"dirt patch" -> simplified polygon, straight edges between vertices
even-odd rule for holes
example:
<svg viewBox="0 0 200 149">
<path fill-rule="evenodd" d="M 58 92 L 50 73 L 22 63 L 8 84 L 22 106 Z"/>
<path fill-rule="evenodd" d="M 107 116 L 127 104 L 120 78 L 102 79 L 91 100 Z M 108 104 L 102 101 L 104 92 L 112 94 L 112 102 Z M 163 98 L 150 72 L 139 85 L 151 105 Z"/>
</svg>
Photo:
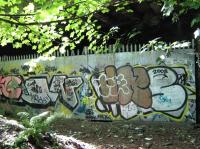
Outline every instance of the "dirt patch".
<svg viewBox="0 0 200 149">
<path fill-rule="evenodd" d="M 56 122 L 51 129 L 63 135 L 72 136 L 85 142 L 90 143 L 97 145 L 99 149 L 149 149 L 147 148 L 158 149 L 200 149 L 200 127 L 196 126 L 193 124 L 180 123 L 158 122 L 139 122 L 127 121 L 105 122 L 94 122 L 82 120 L 68 119 L 68 120 L 64 119 Z"/>
<path fill-rule="evenodd" d="M 6 117 L 0 116 L 0 149 L 96 149 L 96 147 L 87 143 L 83 142 L 72 137 L 68 137 L 63 135 L 57 135 L 55 132 L 54 134 L 46 132 L 47 133 L 41 133 L 33 136 L 33 135 L 34 134 L 29 131 L 36 131 L 33 129 L 29 128 L 25 128 L 25 127 L 14 120 L 8 120 Z M 22 132 L 26 137 L 27 138 L 22 140 L 19 137 Z M 39 136 L 39 142 L 36 142 L 36 140 Z M 19 143 L 19 139 L 21 140 L 20 142 Z M 15 141 L 18 140 L 18 143 Z M 32 134 L 32 135 L 28 135 L 28 134 Z"/>
</svg>

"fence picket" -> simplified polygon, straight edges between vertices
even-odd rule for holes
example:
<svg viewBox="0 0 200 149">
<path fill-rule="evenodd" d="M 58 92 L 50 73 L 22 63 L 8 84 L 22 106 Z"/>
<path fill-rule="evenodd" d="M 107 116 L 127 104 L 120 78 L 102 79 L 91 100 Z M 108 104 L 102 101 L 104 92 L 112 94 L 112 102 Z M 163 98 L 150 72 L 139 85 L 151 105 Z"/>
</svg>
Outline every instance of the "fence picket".
<svg viewBox="0 0 200 149">
<path fill-rule="evenodd" d="M 115 48 L 113 44 L 112 45 L 108 45 L 108 50 L 104 51 L 101 51 L 100 54 L 112 53 L 127 52 L 140 52 L 142 47 L 145 45 L 143 44 L 138 44 L 128 43 L 130 44 L 125 44 L 120 47 L 116 49 Z M 86 47 L 84 47 L 83 50 L 78 49 L 77 51 L 73 51 L 66 50 L 66 52 L 67 53 L 63 54 L 58 51 L 55 52 L 51 55 L 54 56 L 58 57 L 71 56 L 82 55 L 95 54 L 95 52 L 91 50 L 87 50 L 89 49 Z M 35 54 L 22 55 L 8 56 L 6 55 L 0 56 L 0 61 L 7 61 L 18 60 L 33 59 L 37 58 L 43 54 L 37 54 L 33 53 Z M 193 38 L 191 41 L 191 44 L 186 47 L 181 47 L 177 49 L 194 49 L 195 47 L 195 43 Z M 147 50 L 151 51 L 154 49 L 149 49 Z M 169 46 L 172 43 L 168 43 Z M 173 48 L 176 49 L 178 48 Z"/>
</svg>

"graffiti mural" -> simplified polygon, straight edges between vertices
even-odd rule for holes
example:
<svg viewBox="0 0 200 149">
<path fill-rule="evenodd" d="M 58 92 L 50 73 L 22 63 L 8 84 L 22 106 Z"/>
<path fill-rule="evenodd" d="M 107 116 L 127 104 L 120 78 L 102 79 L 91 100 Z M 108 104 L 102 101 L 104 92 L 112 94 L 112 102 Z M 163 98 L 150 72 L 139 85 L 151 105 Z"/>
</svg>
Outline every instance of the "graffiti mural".
<svg viewBox="0 0 200 149">
<path fill-rule="evenodd" d="M 14 99 L 18 99 L 20 96 L 22 92 L 22 90 L 20 86 L 22 81 L 21 80 L 19 77 L 15 76 L 5 76 L 7 77 L 0 76 L 0 95 L 2 95 L 7 98 Z"/>
<path fill-rule="evenodd" d="M 76 89 L 82 84 L 82 80 L 81 77 L 68 77 L 65 75 L 59 76 L 54 75 L 50 84 L 48 82 L 47 77 L 42 76 L 34 77 L 30 77 L 26 79 L 22 80 L 22 78 L 21 77 L 13 76 L 5 76 L 7 77 L 0 76 L 0 95 L 5 97 L 8 99 L 17 99 L 21 102 L 24 101 L 30 105 L 47 106 L 53 104 L 59 99 L 65 106 L 71 110 L 75 109 L 78 104 L 78 99 L 76 93 Z"/>
<path fill-rule="evenodd" d="M 36 72 L 29 73 L 27 67 L 21 65 L 11 67 L 3 66 L 0 69 L 0 102 L 15 106 L 15 108 L 9 108 L 15 110 L 16 106 L 24 109 L 26 108 L 33 111 L 52 110 L 65 113 L 67 117 L 79 117 L 84 119 L 101 121 L 124 120 L 135 119 L 133 120 L 154 121 L 190 121 L 195 122 L 196 114 L 196 102 L 195 79 L 194 71 L 191 67 L 192 65 L 183 64 L 179 65 L 174 64 L 161 66 L 147 64 L 145 65 L 132 65 L 129 63 L 124 64 L 108 65 L 102 62 L 100 58 L 93 62 L 84 63 L 78 61 L 75 63 L 72 59 L 68 60 L 63 58 L 55 63 L 41 65 Z M 76 64 L 68 66 L 72 63 Z"/>
<path fill-rule="evenodd" d="M 24 84 L 25 88 L 23 93 L 22 95 L 22 99 L 27 102 L 31 104 L 46 105 L 47 105 L 51 102 L 55 102 L 57 100 L 58 94 L 59 93 L 53 93 L 49 91 L 48 83 L 46 78 L 43 77 L 37 78 L 32 77 L 34 78 L 30 78 L 26 80 L 25 80 Z"/>
<path fill-rule="evenodd" d="M 114 117 L 120 115 L 122 118 L 127 119 L 137 116 L 140 111 L 144 113 L 147 111 L 151 111 L 162 112 L 170 115 L 175 117 L 179 116 L 184 111 L 183 107 L 184 107 L 186 103 L 187 95 L 185 88 L 182 84 L 184 84 L 182 76 L 178 75 L 176 71 L 173 68 L 160 66 L 156 67 L 149 68 L 141 67 L 133 67 L 129 65 L 125 65 L 118 68 L 114 66 L 107 66 L 104 71 L 100 73 L 98 77 L 92 76 L 91 82 L 98 97 L 96 104 L 97 109 L 102 112 L 111 112 Z M 185 73 L 185 69 L 180 67 L 176 69 Z M 175 113 L 175 114 L 171 111 L 177 111 L 180 110 L 179 114 Z"/>
<path fill-rule="evenodd" d="M 75 109 L 78 104 L 78 100 L 77 98 L 76 91 L 75 91 L 83 82 L 81 78 L 82 77 L 67 78 L 67 76 L 62 76 L 62 75 L 60 76 L 54 76 L 52 80 L 51 85 L 50 91 L 56 93 L 60 93 L 60 99 L 63 104 L 67 107 L 72 110 Z"/>
<path fill-rule="evenodd" d="M 156 111 L 165 111 L 165 112 L 169 111 L 173 111 L 177 110 L 181 108 L 185 105 L 187 95 L 186 94 L 185 88 L 180 84 L 178 76 L 176 72 L 172 68 L 162 67 L 158 67 L 150 69 L 149 69 L 148 73 L 150 77 L 150 83 L 151 81 L 150 88 L 152 92 L 152 101 L 153 99 L 152 108 Z"/>
</svg>

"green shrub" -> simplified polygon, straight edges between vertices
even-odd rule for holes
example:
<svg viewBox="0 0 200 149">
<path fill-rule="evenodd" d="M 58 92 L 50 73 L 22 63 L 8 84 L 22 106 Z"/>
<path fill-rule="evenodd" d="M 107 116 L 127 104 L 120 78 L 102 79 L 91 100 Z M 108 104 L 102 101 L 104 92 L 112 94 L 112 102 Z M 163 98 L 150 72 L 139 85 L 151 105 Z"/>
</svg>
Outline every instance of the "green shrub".
<svg viewBox="0 0 200 149">
<path fill-rule="evenodd" d="M 16 139 L 14 145 L 14 147 L 21 147 L 25 144 L 24 143 L 28 141 L 34 144 L 36 145 L 34 146 L 40 147 L 42 143 L 41 144 L 42 138 L 47 131 L 48 133 L 51 124 L 55 121 L 59 119 L 64 117 L 64 115 L 59 113 L 56 113 L 52 114 L 48 111 L 40 114 L 31 118 L 30 118 L 28 113 L 24 112 L 21 112 L 17 114 L 19 117 L 20 123 L 25 126 L 25 129 L 22 131 L 21 131 L 19 135 Z"/>
</svg>

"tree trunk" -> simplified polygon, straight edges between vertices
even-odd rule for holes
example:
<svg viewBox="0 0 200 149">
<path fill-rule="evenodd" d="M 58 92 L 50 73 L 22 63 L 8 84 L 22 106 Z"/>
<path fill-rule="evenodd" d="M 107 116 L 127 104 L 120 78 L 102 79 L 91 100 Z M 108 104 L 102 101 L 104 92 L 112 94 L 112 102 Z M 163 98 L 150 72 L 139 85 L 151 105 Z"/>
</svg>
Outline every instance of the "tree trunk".
<svg viewBox="0 0 200 149">
<path fill-rule="evenodd" d="M 196 55 L 195 59 L 196 60 L 194 61 L 199 63 L 195 63 L 195 67 L 196 83 L 196 123 L 199 124 L 200 124 L 200 66 L 199 62 L 200 62 L 199 60 L 200 56 L 200 39 L 197 39 L 196 42 L 196 51 L 195 51 L 199 58 L 198 59 Z"/>
</svg>

